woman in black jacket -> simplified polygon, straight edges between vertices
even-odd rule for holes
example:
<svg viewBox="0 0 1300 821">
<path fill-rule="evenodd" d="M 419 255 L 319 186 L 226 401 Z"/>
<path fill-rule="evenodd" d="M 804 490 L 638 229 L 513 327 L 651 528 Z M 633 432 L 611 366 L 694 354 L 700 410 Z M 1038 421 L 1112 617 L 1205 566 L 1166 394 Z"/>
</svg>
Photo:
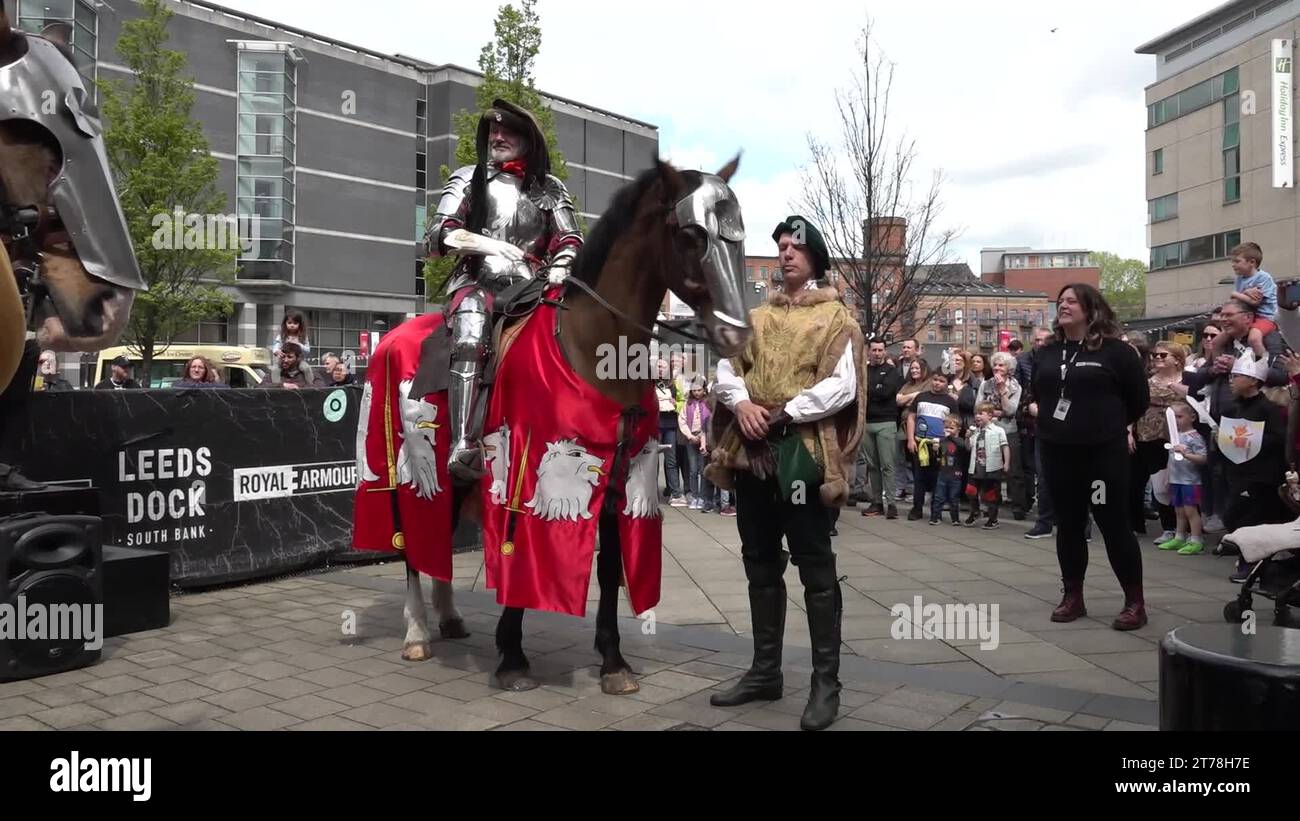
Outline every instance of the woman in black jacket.
<svg viewBox="0 0 1300 821">
<path fill-rule="evenodd" d="M 1127 428 L 1144 414 L 1150 399 L 1144 364 L 1132 347 L 1120 340 L 1114 313 L 1097 289 L 1084 283 L 1065 286 L 1058 295 L 1055 339 L 1040 350 L 1032 389 L 1038 403 L 1038 441 L 1042 451 L 1042 464 L 1057 518 L 1057 549 L 1065 595 L 1050 617 L 1055 622 L 1070 622 L 1087 614 L 1082 593 L 1088 558 L 1085 528 L 1089 506 L 1106 543 L 1108 558 L 1125 594 L 1125 606 L 1112 625 L 1116 630 L 1133 630 L 1147 624 L 1142 588 L 1142 563 L 1137 539 L 1131 528 L 1129 507 L 1130 459 Z"/>
</svg>

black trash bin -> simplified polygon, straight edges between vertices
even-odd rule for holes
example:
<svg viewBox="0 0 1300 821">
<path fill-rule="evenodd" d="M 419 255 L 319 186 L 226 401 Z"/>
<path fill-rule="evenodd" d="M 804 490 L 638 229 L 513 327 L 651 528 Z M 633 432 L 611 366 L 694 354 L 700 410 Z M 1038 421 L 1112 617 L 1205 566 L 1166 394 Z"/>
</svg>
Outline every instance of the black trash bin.
<svg viewBox="0 0 1300 821">
<path fill-rule="evenodd" d="M 1196 624 L 1177 628 L 1165 636 L 1160 645 L 1159 684 L 1160 730 L 1300 730 L 1300 630 L 1256 623 L 1253 634 L 1244 633 L 1242 624 Z"/>
</svg>

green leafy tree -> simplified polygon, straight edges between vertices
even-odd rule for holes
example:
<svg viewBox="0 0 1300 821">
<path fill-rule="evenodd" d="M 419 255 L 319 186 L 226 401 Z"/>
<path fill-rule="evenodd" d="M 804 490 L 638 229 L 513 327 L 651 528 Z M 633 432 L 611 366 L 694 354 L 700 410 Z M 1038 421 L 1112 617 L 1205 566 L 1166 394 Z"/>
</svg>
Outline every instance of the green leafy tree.
<svg viewBox="0 0 1300 821">
<path fill-rule="evenodd" d="M 1124 259 L 1115 254 L 1106 252 L 1092 252 L 1093 259 L 1100 268 L 1100 289 L 1122 323 L 1144 317 L 1146 310 L 1146 286 L 1148 266 L 1145 262 L 1134 259 Z"/>
<path fill-rule="evenodd" d="M 553 113 L 543 100 L 534 83 L 533 66 L 541 45 L 540 19 L 535 10 L 536 0 L 521 0 L 520 9 L 511 4 L 501 7 L 496 18 L 494 39 L 483 46 L 477 63 L 485 78 L 476 93 L 477 111 L 460 110 L 453 115 L 453 130 L 458 138 L 455 156 L 456 168 L 477 163 L 475 139 L 480 115 L 497 99 L 507 100 L 533 113 L 542 129 L 548 145 L 552 174 L 564 181 L 568 176 L 566 161 L 558 146 Z M 450 257 L 428 259 L 425 265 L 426 293 L 430 301 L 436 301 L 442 293 L 457 259 Z M 453 169 L 441 164 L 440 175 L 444 185 Z"/>
<path fill-rule="evenodd" d="M 219 168 L 199 123 L 189 115 L 194 102 L 193 80 L 184 74 L 187 63 L 185 53 L 165 48 L 170 12 L 160 0 L 142 0 L 143 17 L 124 23 L 116 50 L 134 75 L 129 81 L 103 80 L 100 85 L 105 123 L 104 142 L 138 261 L 149 290 L 138 293 L 123 342 L 142 359 L 141 384 L 148 386 L 154 353 L 170 344 L 175 336 L 201 321 L 230 313 L 233 302 L 210 282 L 232 281 L 239 250 L 236 233 L 206 215 L 221 215 L 228 200 L 217 186 Z M 189 218 L 179 233 L 172 228 L 179 212 Z M 215 238 L 211 227 L 221 229 Z"/>
</svg>

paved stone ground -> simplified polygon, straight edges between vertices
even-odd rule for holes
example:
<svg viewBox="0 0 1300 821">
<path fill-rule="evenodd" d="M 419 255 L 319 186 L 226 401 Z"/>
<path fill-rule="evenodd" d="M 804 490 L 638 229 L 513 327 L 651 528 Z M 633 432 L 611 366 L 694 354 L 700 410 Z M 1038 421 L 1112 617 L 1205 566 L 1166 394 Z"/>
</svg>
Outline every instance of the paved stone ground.
<svg viewBox="0 0 1300 821">
<path fill-rule="evenodd" d="M 654 633 L 624 610 L 623 646 L 643 689 L 631 698 L 600 694 L 593 641 L 594 607 L 587 620 L 530 611 L 525 621 L 525 646 L 543 688 L 511 695 L 488 686 L 496 660 L 491 638 L 499 608 L 483 587 L 481 552 L 456 556 L 457 599 L 473 636 L 460 641 L 435 641 L 435 659 L 420 664 L 401 661 L 403 568 L 397 563 L 363 566 L 174 597 L 172 624 L 165 629 L 107 640 L 102 663 L 70 673 L 0 685 L 0 730 L 79 729 L 328 729 L 597 730 L 796 729 L 807 695 L 809 657 L 800 586 L 791 568 L 785 698 L 775 703 L 724 709 L 709 706 L 709 694 L 730 685 L 750 663 L 749 617 L 734 520 L 666 507 L 664 598 L 655 612 Z M 901 729 L 974 730 L 1152 729 L 1156 722 L 1157 641 L 1171 628 L 1195 621 L 1217 622 L 1234 588 L 1225 580 L 1231 560 L 1162 554 L 1144 545 L 1150 626 L 1133 634 L 1117 634 L 1107 624 L 1122 602 L 1099 539 L 1095 544 L 1087 595 L 1090 618 L 1060 626 L 1046 618 L 1059 597 L 1053 542 L 1023 540 L 1026 526 L 1008 520 L 998 532 L 865 518 L 847 509 L 836 542 L 845 588 L 843 707 L 835 730 Z M 998 603 L 1001 617 L 1000 647 L 981 651 L 977 641 L 891 640 L 889 607 L 917 595 L 929 602 Z M 344 610 L 356 613 L 357 635 L 342 634 Z"/>
</svg>

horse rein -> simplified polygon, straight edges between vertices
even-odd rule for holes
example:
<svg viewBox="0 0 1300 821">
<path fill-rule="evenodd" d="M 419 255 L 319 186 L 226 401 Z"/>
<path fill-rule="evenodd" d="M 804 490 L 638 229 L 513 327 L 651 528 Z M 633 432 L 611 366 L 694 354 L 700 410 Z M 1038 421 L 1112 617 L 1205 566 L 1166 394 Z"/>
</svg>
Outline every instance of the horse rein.
<svg viewBox="0 0 1300 821">
<path fill-rule="evenodd" d="M 604 299 L 591 286 L 579 279 L 572 277 L 567 277 L 564 281 L 565 286 L 574 285 L 584 292 L 610 313 L 659 342 L 668 343 L 672 341 L 664 338 L 660 333 L 641 324 L 624 312 Z M 674 332 L 696 343 L 709 344 L 708 339 L 682 329 L 674 328 L 666 321 L 655 323 L 657 325 L 670 328 Z M 683 325 L 697 324 L 699 320 L 684 320 Z"/>
</svg>

